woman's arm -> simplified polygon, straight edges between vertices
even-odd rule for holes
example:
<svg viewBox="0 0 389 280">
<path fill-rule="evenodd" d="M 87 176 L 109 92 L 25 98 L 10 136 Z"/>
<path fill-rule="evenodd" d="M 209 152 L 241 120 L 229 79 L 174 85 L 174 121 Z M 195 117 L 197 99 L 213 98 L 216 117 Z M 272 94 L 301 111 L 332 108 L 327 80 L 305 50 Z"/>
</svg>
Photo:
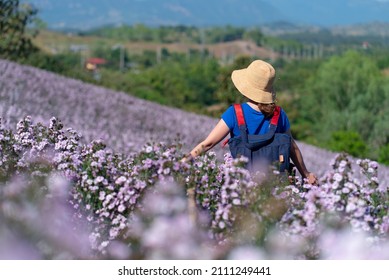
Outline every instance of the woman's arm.
<svg viewBox="0 0 389 280">
<path fill-rule="evenodd" d="M 229 131 L 229 129 L 226 123 L 221 119 L 218 123 L 206 138 L 195 147 L 190 153 L 190 155 L 194 157 L 199 155 L 207 151 L 213 147 L 217 144 L 228 135 Z"/>
<path fill-rule="evenodd" d="M 297 144 L 293 138 L 289 129 L 286 133 L 291 136 L 291 158 L 296 167 L 302 176 L 303 178 L 307 178 L 309 184 L 317 184 L 317 180 L 316 175 L 308 171 L 305 165 L 302 154 Z"/>
</svg>

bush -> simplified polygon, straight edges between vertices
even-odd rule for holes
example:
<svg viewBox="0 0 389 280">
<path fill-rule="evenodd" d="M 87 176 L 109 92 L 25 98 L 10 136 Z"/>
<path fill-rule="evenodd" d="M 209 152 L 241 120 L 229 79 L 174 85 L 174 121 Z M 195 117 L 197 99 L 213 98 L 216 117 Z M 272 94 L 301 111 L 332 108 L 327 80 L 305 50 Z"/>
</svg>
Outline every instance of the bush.
<svg viewBox="0 0 389 280">
<path fill-rule="evenodd" d="M 386 145 L 380 148 L 379 153 L 378 161 L 384 164 L 389 165 L 389 144 Z"/>
<path fill-rule="evenodd" d="M 329 147 L 332 151 L 345 152 L 356 157 L 363 157 L 367 155 L 368 148 L 366 144 L 358 133 L 354 131 L 336 131 L 332 133 L 330 142 Z"/>
</svg>

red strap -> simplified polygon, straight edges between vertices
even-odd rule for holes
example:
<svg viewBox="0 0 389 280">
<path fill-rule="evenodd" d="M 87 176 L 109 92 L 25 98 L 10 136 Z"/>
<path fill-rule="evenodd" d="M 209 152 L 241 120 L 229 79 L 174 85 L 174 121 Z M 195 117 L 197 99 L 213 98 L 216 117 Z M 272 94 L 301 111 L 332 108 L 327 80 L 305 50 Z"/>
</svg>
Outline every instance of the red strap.
<svg viewBox="0 0 389 280">
<path fill-rule="evenodd" d="M 245 122 L 242 109 L 241 104 L 234 104 L 234 107 L 237 118 L 238 124 L 238 126 L 245 125 Z M 230 139 L 226 139 L 222 144 L 222 147 L 224 147 L 228 144 L 228 140 Z"/>
<path fill-rule="evenodd" d="M 281 110 L 282 109 L 278 106 L 276 106 L 274 111 L 273 116 L 271 120 L 271 124 L 277 126 Z"/>
<path fill-rule="evenodd" d="M 234 104 L 234 107 L 236 114 L 238 122 L 238 126 L 245 125 L 245 122 L 242 109 L 241 104 Z"/>
</svg>

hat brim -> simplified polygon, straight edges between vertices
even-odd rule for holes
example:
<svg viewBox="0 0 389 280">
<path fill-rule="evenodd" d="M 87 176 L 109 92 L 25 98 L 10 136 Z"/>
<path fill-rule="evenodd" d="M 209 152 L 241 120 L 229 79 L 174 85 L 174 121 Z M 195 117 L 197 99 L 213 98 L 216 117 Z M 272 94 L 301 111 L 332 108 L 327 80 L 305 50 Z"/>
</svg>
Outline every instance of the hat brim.
<svg viewBox="0 0 389 280">
<path fill-rule="evenodd" d="M 239 70 L 235 70 L 232 72 L 231 79 L 235 86 L 241 94 L 254 101 L 260 103 L 267 104 L 274 103 L 274 101 L 275 103 L 273 90 L 269 91 L 262 90 L 254 87 L 247 78 L 247 69 L 241 69 Z"/>
</svg>

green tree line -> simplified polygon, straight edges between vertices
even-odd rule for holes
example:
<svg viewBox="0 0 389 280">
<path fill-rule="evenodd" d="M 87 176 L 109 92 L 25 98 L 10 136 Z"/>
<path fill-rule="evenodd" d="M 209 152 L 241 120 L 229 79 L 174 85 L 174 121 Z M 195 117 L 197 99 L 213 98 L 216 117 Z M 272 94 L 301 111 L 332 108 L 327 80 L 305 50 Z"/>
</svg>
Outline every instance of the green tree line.
<svg viewBox="0 0 389 280">
<path fill-rule="evenodd" d="M 150 27 L 143 24 L 130 25 L 124 25 L 119 27 L 107 26 L 94 29 L 89 31 L 79 32 L 78 34 L 82 36 L 90 36 L 90 35 L 133 42 L 146 42 L 169 43 L 178 42 L 204 44 L 226 42 L 245 39 L 255 41 L 259 46 L 262 43 L 264 36 L 259 27 L 250 29 L 239 27 L 229 26 L 231 25 L 203 28 L 192 26 L 176 25 L 178 26 L 168 26 Z"/>
</svg>

